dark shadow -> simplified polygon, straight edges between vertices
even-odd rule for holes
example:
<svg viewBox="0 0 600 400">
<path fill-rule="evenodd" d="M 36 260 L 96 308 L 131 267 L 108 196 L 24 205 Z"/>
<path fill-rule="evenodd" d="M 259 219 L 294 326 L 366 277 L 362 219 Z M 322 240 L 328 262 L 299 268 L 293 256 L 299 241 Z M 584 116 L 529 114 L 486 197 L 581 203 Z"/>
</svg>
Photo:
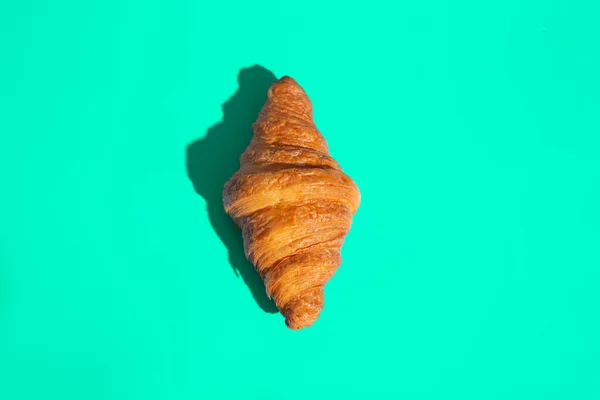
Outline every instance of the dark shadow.
<svg viewBox="0 0 600 400">
<path fill-rule="evenodd" d="M 194 142 L 187 147 L 186 163 L 188 176 L 192 182 L 196 192 L 206 200 L 209 219 L 215 231 L 229 251 L 229 261 L 236 275 L 242 277 L 258 304 L 264 311 L 273 313 L 278 312 L 274 302 L 267 297 L 263 281 L 245 256 L 241 231 L 224 211 L 222 199 L 223 184 L 239 169 L 239 157 L 246 148 L 252 137 L 252 125 L 266 100 L 269 87 L 277 79 L 273 73 L 260 66 L 255 66 L 241 70 L 238 76 L 239 88 L 228 101 L 223 104 L 223 120 L 209 129 L 204 137 Z"/>
</svg>

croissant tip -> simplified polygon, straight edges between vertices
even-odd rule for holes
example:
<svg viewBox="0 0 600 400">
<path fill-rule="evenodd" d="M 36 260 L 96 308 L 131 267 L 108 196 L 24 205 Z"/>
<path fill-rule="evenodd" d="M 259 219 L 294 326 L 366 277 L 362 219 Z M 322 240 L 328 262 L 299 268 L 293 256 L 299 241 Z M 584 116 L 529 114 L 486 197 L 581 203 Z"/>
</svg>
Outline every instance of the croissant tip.
<svg viewBox="0 0 600 400">
<path fill-rule="evenodd" d="M 299 89 L 303 90 L 299 83 L 293 78 L 291 76 L 285 75 L 275 82 L 272 85 L 281 88 L 286 88 L 286 90 L 292 89 L 295 90 Z"/>
<path fill-rule="evenodd" d="M 291 317 L 286 318 L 285 322 L 287 327 L 293 330 L 298 330 L 312 326 L 314 322 L 319 318 L 319 312 L 313 317 L 308 318 L 304 317 L 300 317 L 295 315 L 289 316 Z"/>
<path fill-rule="evenodd" d="M 322 288 L 317 288 L 301 296 L 285 309 L 284 315 L 286 318 L 285 322 L 288 327 L 293 330 L 298 330 L 310 326 L 319 318 L 321 310 L 322 310 L 324 297 Z"/>
<path fill-rule="evenodd" d="M 273 83 L 270 88 L 268 92 L 268 98 L 273 99 L 271 98 L 293 96 L 294 98 L 299 99 L 303 103 L 303 107 L 307 109 L 312 110 L 311 103 L 306 93 L 301 85 L 293 78 L 287 75 L 286 75 L 281 78 Z"/>
</svg>

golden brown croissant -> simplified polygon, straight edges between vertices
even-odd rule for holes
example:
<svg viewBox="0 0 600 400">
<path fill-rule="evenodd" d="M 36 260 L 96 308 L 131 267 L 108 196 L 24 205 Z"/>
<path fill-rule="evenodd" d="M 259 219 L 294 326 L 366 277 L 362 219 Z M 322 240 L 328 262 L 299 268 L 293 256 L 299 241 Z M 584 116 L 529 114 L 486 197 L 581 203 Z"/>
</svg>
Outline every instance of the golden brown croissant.
<svg viewBox="0 0 600 400">
<path fill-rule="evenodd" d="M 288 328 L 299 329 L 311 325 L 318 318 L 324 302 L 323 286 L 333 275 L 341 263 L 340 249 L 360 202 L 360 192 L 352 179 L 343 172 L 337 162 L 329 156 L 327 143 L 314 124 L 310 99 L 294 79 L 286 76 L 272 85 L 268 92 L 268 98 L 253 126 L 254 135 L 249 145 L 240 158 L 240 168 L 224 186 L 223 197 L 225 210 L 242 230 L 246 257 L 252 262 L 264 281 L 268 295 L 274 299 L 277 306 L 285 318 Z"/>
</svg>

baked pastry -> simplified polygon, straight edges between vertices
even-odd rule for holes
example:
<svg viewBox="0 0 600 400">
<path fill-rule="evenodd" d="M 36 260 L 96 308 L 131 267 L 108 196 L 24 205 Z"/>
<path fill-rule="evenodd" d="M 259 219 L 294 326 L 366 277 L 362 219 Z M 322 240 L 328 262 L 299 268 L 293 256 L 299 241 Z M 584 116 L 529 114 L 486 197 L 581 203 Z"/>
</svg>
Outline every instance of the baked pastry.
<svg viewBox="0 0 600 400">
<path fill-rule="evenodd" d="M 240 158 L 240 168 L 224 186 L 223 197 L 225 210 L 242 230 L 246 257 L 253 264 L 265 283 L 267 294 L 274 299 L 289 328 L 298 329 L 309 326 L 318 318 L 324 302 L 324 286 L 337 270 L 341 262 L 340 250 L 360 202 L 360 192 L 354 181 L 344 173 L 336 161 L 330 156 L 327 143 L 315 125 L 312 114 L 312 104 L 306 93 L 294 79 L 286 76 L 272 84 L 268 92 L 268 98 L 252 127 L 254 134 L 250 143 Z"/>
</svg>

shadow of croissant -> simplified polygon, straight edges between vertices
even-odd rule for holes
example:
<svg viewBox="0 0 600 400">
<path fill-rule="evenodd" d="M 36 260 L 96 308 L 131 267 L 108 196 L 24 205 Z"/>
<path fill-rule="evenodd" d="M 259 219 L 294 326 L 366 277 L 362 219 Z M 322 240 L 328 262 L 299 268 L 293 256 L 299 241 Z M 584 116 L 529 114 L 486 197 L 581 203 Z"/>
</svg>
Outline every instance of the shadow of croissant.
<svg viewBox="0 0 600 400">
<path fill-rule="evenodd" d="M 274 313 L 278 311 L 273 301 L 268 298 L 263 281 L 252 265 L 245 257 L 241 231 L 224 211 L 222 199 L 223 184 L 239 169 L 239 157 L 246 148 L 252 137 L 252 126 L 267 98 L 267 91 L 276 78 L 273 73 L 259 65 L 240 70 L 238 77 L 239 87 L 232 97 L 223 104 L 223 120 L 209 129 L 204 137 L 188 145 L 186 155 L 187 174 L 193 184 L 195 191 L 205 199 L 209 218 L 213 228 L 228 250 L 230 263 L 236 275 L 242 277 L 257 303 L 265 312 Z"/>
</svg>

